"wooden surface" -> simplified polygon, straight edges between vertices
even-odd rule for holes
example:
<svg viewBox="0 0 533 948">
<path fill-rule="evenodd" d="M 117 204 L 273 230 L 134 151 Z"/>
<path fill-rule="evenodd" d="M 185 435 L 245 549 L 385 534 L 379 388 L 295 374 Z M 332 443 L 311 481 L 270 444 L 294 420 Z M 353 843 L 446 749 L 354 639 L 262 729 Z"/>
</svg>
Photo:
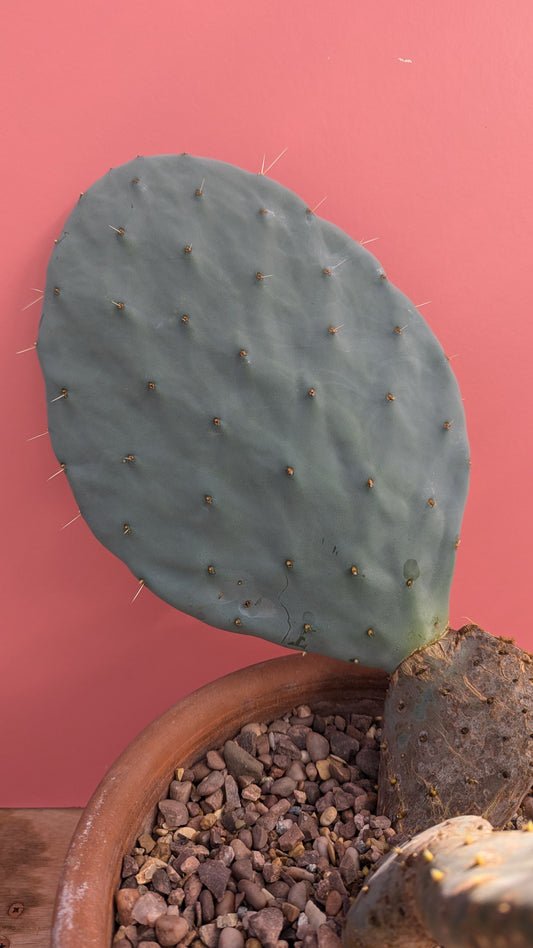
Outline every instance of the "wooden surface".
<svg viewBox="0 0 533 948">
<path fill-rule="evenodd" d="M 0 809 L 0 948 L 48 948 L 55 893 L 62 864 L 72 835 L 82 811 L 76 808 L 59 809 Z"/>
</svg>

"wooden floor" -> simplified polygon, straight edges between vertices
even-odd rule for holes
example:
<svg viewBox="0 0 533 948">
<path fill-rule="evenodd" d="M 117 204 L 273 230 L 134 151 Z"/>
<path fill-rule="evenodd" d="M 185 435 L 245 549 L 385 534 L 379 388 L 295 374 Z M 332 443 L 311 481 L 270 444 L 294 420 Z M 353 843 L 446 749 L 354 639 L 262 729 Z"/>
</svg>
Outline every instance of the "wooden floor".
<svg viewBox="0 0 533 948">
<path fill-rule="evenodd" d="M 49 948 L 52 913 L 59 874 L 71 837 L 80 817 L 81 809 L 0 809 L 0 948 Z"/>
</svg>

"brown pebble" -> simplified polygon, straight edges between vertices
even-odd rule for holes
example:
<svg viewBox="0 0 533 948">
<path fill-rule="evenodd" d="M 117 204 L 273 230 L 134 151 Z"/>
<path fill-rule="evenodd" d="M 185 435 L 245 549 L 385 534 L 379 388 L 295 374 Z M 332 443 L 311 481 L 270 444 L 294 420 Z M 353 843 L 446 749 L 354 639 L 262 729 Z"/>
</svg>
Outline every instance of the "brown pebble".
<svg viewBox="0 0 533 948">
<path fill-rule="evenodd" d="M 167 904 L 165 900 L 161 895 L 151 892 L 145 892 L 137 901 L 132 908 L 132 919 L 142 925 L 153 925 L 158 917 L 166 913 L 167 909 Z"/>
<path fill-rule="evenodd" d="M 262 794 L 262 789 L 256 783 L 251 783 L 241 791 L 241 797 L 243 800 L 250 801 L 254 802 L 260 798 Z"/>
<path fill-rule="evenodd" d="M 199 900 L 202 916 L 202 921 L 204 924 L 212 921 L 215 917 L 215 909 L 214 900 L 211 892 L 207 888 L 203 888 L 199 896 Z"/>
<path fill-rule="evenodd" d="M 185 894 L 185 902 L 188 907 L 193 906 L 198 899 L 202 888 L 202 882 L 197 874 L 196 874 L 189 877 L 183 887 L 183 890 Z"/>
<path fill-rule="evenodd" d="M 119 923 L 125 926 L 132 924 L 134 920 L 132 912 L 134 906 L 141 896 L 141 892 L 137 889 L 126 888 L 118 890 L 115 895 L 115 901 Z"/>
<path fill-rule="evenodd" d="M 252 827 L 252 845 L 255 850 L 262 850 L 266 847 L 268 840 L 268 834 L 264 827 L 257 823 Z"/>
<path fill-rule="evenodd" d="M 297 784 L 295 780 L 287 776 L 283 776 L 273 782 L 271 789 L 272 794 L 282 797 L 289 797 L 295 790 Z"/>
<path fill-rule="evenodd" d="M 293 884 L 290 888 L 287 894 L 287 901 L 298 908 L 300 912 L 303 912 L 308 898 L 308 889 L 306 884 L 304 881 L 300 881 Z"/>
<path fill-rule="evenodd" d="M 208 948 L 216 948 L 219 938 L 219 930 L 214 922 L 213 922 L 200 926 L 198 932 L 202 943 Z"/>
<path fill-rule="evenodd" d="M 329 741 L 321 734 L 320 734 L 315 731 L 309 731 L 306 740 L 306 748 L 309 754 L 311 761 L 315 762 L 327 758 L 330 752 L 330 748 Z"/>
<path fill-rule="evenodd" d="M 259 762 L 249 753 L 233 741 L 227 741 L 224 747 L 224 757 L 227 768 L 231 775 L 236 778 L 244 776 L 250 777 L 254 780 L 260 779 L 264 772 L 263 765 Z"/>
<path fill-rule="evenodd" d="M 359 853 L 351 846 L 346 849 L 345 854 L 340 861 L 339 868 L 343 881 L 347 886 L 351 886 L 356 881 L 360 865 L 360 860 Z"/>
<path fill-rule="evenodd" d="M 295 905 L 287 901 L 283 901 L 281 907 L 284 915 L 288 922 L 292 925 L 298 918 L 301 910 Z"/>
<path fill-rule="evenodd" d="M 206 886 L 212 894 L 216 900 L 221 899 L 226 889 L 227 883 L 231 874 L 231 870 L 219 860 L 205 860 L 199 867 L 198 872 L 198 876 L 202 884 Z"/>
<path fill-rule="evenodd" d="M 149 833 L 143 833 L 138 839 L 139 846 L 144 850 L 146 854 L 150 854 L 155 845 L 155 841 Z"/>
<path fill-rule="evenodd" d="M 328 894 L 325 905 L 325 911 L 327 916 L 336 916 L 342 907 L 343 901 L 342 895 L 336 890 L 331 890 Z"/>
<path fill-rule="evenodd" d="M 336 807 L 332 806 L 328 806 L 321 814 L 319 820 L 321 826 L 327 827 L 332 825 L 336 821 L 338 814 Z"/>
<path fill-rule="evenodd" d="M 161 948 L 169 948 L 178 944 L 187 934 L 189 930 L 189 926 L 185 918 L 179 915 L 164 914 L 155 920 L 155 928 L 156 936 Z"/>
<path fill-rule="evenodd" d="M 205 778 L 201 780 L 197 787 L 197 791 L 201 796 L 205 797 L 209 796 L 224 785 L 224 773 L 219 770 L 212 770 Z"/>
<path fill-rule="evenodd" d="M 222 929 L 226 927 L 234 927 L 238 925 L 239 919 L 238 915 L 234 912 L 224 914 L 216 916 L 216 922 L 217 928 Z"/>
<path fill-rule="evenodd" d="M 243 932 L 234 927 L 226 927 L 221 930 L 218 942 L 218 948 L 243 948 L 245 942 Z"/>
<path fill-rule="evenodd" d="M 185 804 L 180 801 L 172 799 L 166 799 L 158 802 L 158 808 L 167 826 L 171 828 L 175 828 L 185 826 L 189 820 L 189 813 Z"/>
<path fill-rule="evenodd" d="M 243 858 L 235 859 L 231 867 L 231 872 L 236 880 L 238 881 L 245 879 L 252 881 L 254 877 L 253 866 L 252 868 L 251 858 Z"/>
<path fill-rule="evenodd" d="M 279 848 L 285 852 L 292 851 L 294 847 L 304 839 L 304 835 L 297 823 L 293 822 L 290 827 L 279 838 L 278 842 Z"/>
<path fill-rule="evenodd" d="M 246 901 L 251 908 L 257 910 L 264 908 L 268 905 L 268 897 L 258 884 L 248 880 L 244 879 L 238 882 L 238 890 L 244 894 Z"/>
<path fill-rule="evenodd" d="M 226 766 L 225 760 L 221 754 L 216 750 L 209 750 L 206 755 L 206 759 L 208 767 L 212 770 L 224 770 Z"/>
<path fill-rule="evenodd" d="M 353 762 L 360 748 L 359 741 L 354 737 L 342 731 L 335 730 L 329 735 L 331 749 L 331 753 L 336 756 L 347 762 Z"/>
<path fill-rule="evenodd" d="M 226 891 L 218 901 L 215 910 L 216 916 L 219 917 L 233 912 L 235 907 L 235 898 L 234 893 L 230 891 Z"/>
<path fill-rule="evenodd" d="M 172 887 L 167 868 L 158 868 L 154 873 L 151 880 L 152 887 L 157 892 L 165 896 L 170 894 Z"/>
<path fill-rule="evenodd" d="M 194 855 L 190 855 L 180 862 L 180 872 L 184 875 L 189 875 L 195 872 L 200 867 L 200 862 L 198 858 Z"/>
<path fill-rule="evenodd" d="M 208 796 L 204 797 L 202 804 L 203 809 L 211 812 L 218 811 L 222 808 L 224 801 L 224 792 L 222 788 L 220 788 Z"/>
<path fill-rule="evenodd" d="M 309 923 L 315 931 L 323 924 L 327 921 L 325 913 L 322 911 L 314 901 L 308 899 L 304 911 Z"/>
<path fill-rule="evenodd" d="M 271 946 L 276 946 L 284 924 L 284 918 L 283 914 L 279 909 L 267 907 L 249 916 L 249 928 L 251 932 L 261 943 L 266 948 L 271 948 Z"/>
<path fill-rule="evenodd" d="M 169 789 L 169 798 L 173 799 L 186 804 L 189 801 L 193 785 L 191 781 L 181 781 L 175 780 L 171 782 Z"/>
<path fill-rule="evenodd" d="M 318 948 L 342 948 L 342 942 L 338 935 L 330 928 L 328 924 L 319 925 L 317 932 L 317 940 Z"/>
<path fill-rule="evenodd" d="M 378 775 L 380 758 L 380 754 L 379 750 L 367 747 L 363 747 L 357 754 L 355 759 L 357 765 L 363 773 L 373 779 L 376 779 Z"/>
</svg>

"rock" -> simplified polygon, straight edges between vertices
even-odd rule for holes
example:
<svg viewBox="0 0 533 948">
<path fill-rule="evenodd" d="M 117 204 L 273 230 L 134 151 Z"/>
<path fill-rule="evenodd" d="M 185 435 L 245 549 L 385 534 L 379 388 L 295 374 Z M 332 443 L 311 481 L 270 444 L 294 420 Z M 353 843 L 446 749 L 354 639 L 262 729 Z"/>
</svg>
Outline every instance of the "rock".
<svg viewBox="0 0 533 948">
<path fill-rule="evenodd" d="M 236 927 L 239 921 L 239 916 L 234 912 L 218 915 L 217 914 L 216 921 L 216 925 L 218 929 L 223 929 L 227 927 Z"/>
<path fill-rule="evenodd" d="M 331 890 L 326 898 L 325 909 L 326 915 L 332 917 L 337 915 L 343 904 L 343 896 L 336 890 Z"/>
<path fill-rule="evenodd" d="M 143 833 L 138 839 L 138 843 L 140 848 L 144 849 L 146 854 L 150 854 L 155 845 L 155 841 L 152 836 L 148 833 Z"/>
<path fill-rule="evenodd" d="M 243 932 L 233 927 L 227 927 L 222 929 L 218 941 L 218 948 L 244 948 L 245 942 Z"/>
<path fill-rule="evenodd" d="M 219 931 L 214 922 L 200 926 L 198 933 L 203 944 L 208 948 L 217 948 L 217 944 L 219 939 Z"/>
<path fill-rule="evenodd" d="M 212 894 L 216 900 L 220 900 L 224 894 L 231 874 L 231 870 L 219 860 L 205 860 L 199 867 L 198 872 L 198 876 L 201 882 Z"/>
<path fill-rule="evenodd" d="M 125 888 L 117 891 L 115 895 L 115 901 L 119 923 L 121 925 L 126 926 L 130 925 L 134 921 L 132 913 L 133 908 L 142 895 L 138 889 Z"/>
<path fill-rule="evenodd" d="M 216 750 L 209 750 L 206 755 L 206 759 L 208 767 L 212 770 L 224 770 L 226 766 L 225 760 L 221 754 Z"/>
<path fill-rule="evenodd" d="M 373 779 L 377 779 L 379 769 L 380 757 L 380 751 L 373 748 L 365 747 L 356 754 L 356 764 L 364 774 Z"/>
<path fill-rule="evenodd" d="M 330 754 L 330 744 L 326 737 L 314 731 L 309 731 L 306 738 L 306 748 L 309 754 L 311 761 L 316 762 L 320 760 L 324 760 Z"/>
<path fill-rule="evenodd" d="M 344 732 L 335 730 L 329 736 L 331 749 L 331 753 L 341 758 L 347 762 L 351 762 L 355 760 L 356 756 L 360 749 L 360 744 L 354 737 Z"/>
<path fill-rule="evenodd" d="M 291 886 L 287 895 L 287 901 L 292 905 L 297 907 L 300 912 L 303 912 L 308 899 L 308 890 L 305 881 L 300 881 L 295 883 Z"/>
<path fill-rule="evenodd" d="M 234 778 L 243 777 L 249 777 L 254 780 L 260 780 L 264 772 L 264 767 L 258 760 L 245 750 L 237 743 L 233 741 L 227 741 L 224 746 L 224 757 L 227 768 L 229 772 Z"/>
<path fill-rule="evenodd" d="M 215 909 L 216 917 L 232 913 L 235 907 L 235 897 L 233 892 L 227 890 L 223 895 L 221 899 L 217 901 L 217 904 Z"/>
<path fill-rule="evenodd" d="M 279 848 L 285 852 L 289 852 L 293 850 L 296 845 L 304 839 L 304 835 L 297 823 L 292 822 L 291 826 L 279 837 L 278 842 Z"/>
<path fill-rule="evenodd" d="M 167 904 L 165 900 L 161 895 L 151 892 L 147 892 L 136 901 L 132 909 L 132 919 L 142 925 L 153 925 L 158 917 L 166 913 L 167 909 Z"/>
<path fill-rule="evenodd" d="M 325 759 L 316 761 L 316 767 L 318 774 L 318 776 L 322 782 L 330 779 L 331 777 L 330 762 L 329 757 Z"/>
<path fill-rule="evenodd" d="M 166 863 L 158 858 L 152 857 L 148 857 L 135 877 L 138 884 L 143 885 L 150 881 L 157 870 L 166 868 Z"/>
<path fill-rule="evenodd" d="M 155 922 L 155 929 L 157 938 L 161 948 L 169 948 L 178 944 L 187 934 L 189 930 L 189 926 L 185 918 L 179 915 L 173 915 L 167 914 L 157 918 Z"/>
<path fill-rule="evenodd" d="M 308 900 L 305 906 L 305 914 L 311 927 L 316 931 L 321 925 L 326 923 L 327 919 L 325 914 L 312 900 Z"/>
<path fill-rule="evenodd" d="M 317 942 L 318 948 L 342 948 L 342 941 L 337 935 L 327 924 L 319 925 L 317 932 Z"/>
<path fill-rule="evenodd" d="M 208 797 L 224 785 L 224 773 L 220 770 L 213 770 L 197 785 L 197 792 L 204 797 Z"/>
<path fill-rule="evenodd" d="M 181 781 L 175 780 L 171 782 L 169 789 L 169 798 L 173 799 L 186 804 L 189 801 L 193 784 L 192 781 Z"/>
<path fill-rule="evenodd" d="M 339 787 L 333 789 L 333 803 L 337 810 L 337 811 L 342 812 L 352 807 L 354 800 L 354 795 Z"/>
<path fill-rule="evenodd" d="M 238 891 L 244 893 L 245 898 L 247 903 L 251 909 L 258 910 L 265 908 L 268 904 L 268 898 L 263 889 L 255 882 L 244 879 L 238 883 Z"/>
<path fill-rule="evenodd" d="M 160 894 L 167 897 L 170 893 L 172 888 L 168 872 L 166 868 L 157 868 L 153 874 L 151 881 L 153 889 Z"/>
<path fill-rule="evenodd" d="M 330 826 L 337 820 L 338 814 L 337 810 L 335 806 L 328 806 L 321 814 L 319 819 L 320 825 L 325 827 Z"/>
<path fill-rule="evenodd" d="M 287 776 L 285 776 L 273 781 L 270 793 L 282 797 L 289 797 L 295 790 L 297 784 L 295 780 Z"/>
<path fill-rule="evenodd" d="M 224 788 L 226 803 L 237 807 L 240 806 L 240 798 L 239 789 L 235 778 L 230 774 L 226 774 L 224 781 Z"/>
<path fill-rule="evenodd" d="M 207 888 L 203 888 L 199 896 L 199 901 L 201 909 L 202 921 L 205 924 L 211 922 L 215 917 L 215 909 L 214 900 L 211 892 Z"/>
<path fill-rule="evenodd" d="M 282 910 L 284 915 L 288 922 L 292 925 L 298 918 L 300 913 L 300 909 L 296 906 L 290 902 L 282 902 Z"/>
<path fill-rule="evenodd" d="M 339 868 L 344 883 L 349 887 L 356 881 L 360 865 L 360 860 L 359 853 L 351 846 L 346 849 L 346 850 L 344 855 L 340 861 Z"/>
<path fill-rule="evenodd" d="M 189 813 L 185 804 L 180 801 L 172 799 L 167 799 L 158 802 L 158 808 L 166 824 L 170 828 L 177 828 L 187 825 L 189 818 Z"/>
<path fill-rule="evenodd" d="M 252 881 L 254 877 L 253 869 L 250 856 L 249 858 L 242 858 L 234 860 L 231 867 L 231 871 L 235 879 L 238 881 L 245 879 L 246 880 Z"/>
<path fill-rule="evenodd" d="M 267 907 L 254 914 L 249 916 L 249 927 L 251 932 L 261 943 L 266 948 L 274 948 L 277 943 L 284 924 L 284 916 L 280 909 Z"/>
</svg>

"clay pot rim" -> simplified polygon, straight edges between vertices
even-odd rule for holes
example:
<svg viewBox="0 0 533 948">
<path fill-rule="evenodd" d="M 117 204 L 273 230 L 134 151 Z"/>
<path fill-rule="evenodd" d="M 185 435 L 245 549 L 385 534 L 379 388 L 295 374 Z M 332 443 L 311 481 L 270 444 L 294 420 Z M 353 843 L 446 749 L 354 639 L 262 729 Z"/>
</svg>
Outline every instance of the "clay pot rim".
<svg viewBox="0 0 533 948">
<path fill-rule="evenodd" d="M 254 719 L 264 720 L 282 713 L 296 704 L 311 703 L 315 709 L 347 706 L 351 698 L 383 698 L 389 678 L 385 672 L 309 653 L 298 653 L 267 660 L 232 672 L 197 689 L 162 714 L 137 735 L 106 773 L 83 812 L 70 844 L 59 883 L 53 919 L 51 948 L 75 948 L 82 933 L 85 948 L 107 948 L 111 945 L 113 916 L 113 894 L 118 884 L 122 859 L 142 830 L 151 828 L 158 800 L 164 795 L 177 765 L 184 765 L 230 737 L 244 724 Z M 132 814 L 140 813 L 138 821 Z"/>
</svg>

